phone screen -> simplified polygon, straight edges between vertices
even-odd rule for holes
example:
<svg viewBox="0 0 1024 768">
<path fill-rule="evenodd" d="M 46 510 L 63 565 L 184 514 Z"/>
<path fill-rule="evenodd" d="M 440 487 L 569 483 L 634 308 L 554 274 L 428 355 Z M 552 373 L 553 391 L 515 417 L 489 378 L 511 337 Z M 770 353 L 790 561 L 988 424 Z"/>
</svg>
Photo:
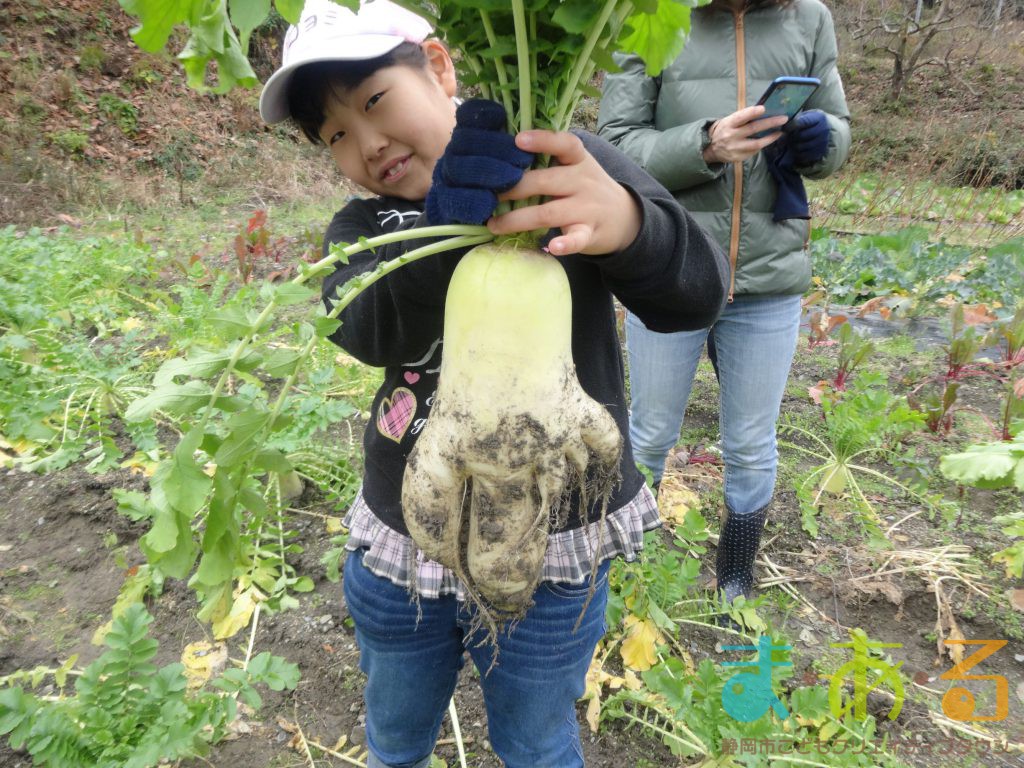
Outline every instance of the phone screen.
<svg viewBox="0 0 1024 768">
<path fill-rule="evenodd" d="M 818 86 L 819 80 L 812 78 L 808 78 L 803 82 L 787 82 L 783 77 L 772 83 L 769 88 L 757 103 L 765 106 L 765 112 L 761 119 L 786 115 L 790 120 L 798 113 Z M 754 133 L 750 138 L 760 138 L 781 129 L 779 128 Z"/>
<path fill-rule="evenodd" d="M 774 88 L 763 103 L 765 107 L 765 114 L 760 119 L 784 115 L 791 118 L 799 112 L 801 108 L 816 88 L 814 84 L 792 83 L 781 83 Z"/>
</svg>

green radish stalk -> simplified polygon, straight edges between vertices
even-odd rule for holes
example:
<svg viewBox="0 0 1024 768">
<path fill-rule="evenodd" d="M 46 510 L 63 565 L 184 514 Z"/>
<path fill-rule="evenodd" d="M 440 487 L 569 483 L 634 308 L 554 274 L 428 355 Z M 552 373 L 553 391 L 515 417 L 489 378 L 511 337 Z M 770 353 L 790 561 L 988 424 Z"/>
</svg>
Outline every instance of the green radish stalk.
<svg viewBox="0 0 1024 768">
<path fill-rule="evenodd" d="M 585 509 L 590 498 L 606 503 L 616 481 L 623 439 L 610 413 L 585 393 L 577 380 L 571 352 L 571 301 L 567 277 L 560 263 L 536 248 L 522 247 L 514 239 L 478 246 L 462 258 L 452 277 L 447 296 L 440 380 L 431 415 L 407 462 L 402 495 L 405 522 L 414 540 L 426 556 L 451 568 L 480 607 L 515 616 L 526 611 L 540 576 L 550 524 L 564 524 L 571 493 L 577 491 Z"/>
</svg>

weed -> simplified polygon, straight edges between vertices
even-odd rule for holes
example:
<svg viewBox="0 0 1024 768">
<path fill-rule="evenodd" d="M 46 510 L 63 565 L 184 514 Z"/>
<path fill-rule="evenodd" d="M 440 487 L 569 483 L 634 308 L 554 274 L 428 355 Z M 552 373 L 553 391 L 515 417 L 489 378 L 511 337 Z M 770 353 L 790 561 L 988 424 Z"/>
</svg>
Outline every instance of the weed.
<svg viewBox="0 0 1024 768">
<path fill-rule="evenodd" d="M 836 374 L 833 380 L 833 386 L 838 391 L 844 391 L 851 374 L 863 361 L 875 351 L 875 344 L 868 338 L 858 333 L 847 323 L 842 323 L 838 335 L 840 344 L 838 365 Z"/>
<path fill-rule="evenodd" d="M 99 71 L 103 66 L 107 59 L 107 54 L 102 45 L 96 44 L 89 44 L 82 47 L 79 52 L 79 66 L 86 71 Z"/>
<path fill-rule="evenodd" d="M 19 113 L 24 120 L 34 125 L 39 125 L 46 116 L 47 112 L 46 107 L 38 102 L 29 95 L 25 93 L 18 93 L 15 98 Z"/>
<path fill-rule="evenodd" d="M 941 506 L 939 499 L 907 486 L 892 475 L 865 465 L 867 461 L 892 456 L 903 437 L 924 423 L 922 415 L 909 407 L 905 399 L 896 397 L 886 390 L 884 378 L 878 373 L 864 373 L 839 397 L 821 399 L 826 433 L 821 436 L 792 422 L 780 424 L 780 434 L 802 437 L 807 444 L 788 442 L 783 444 L 816 460 L 819 465 L 797 479 L 795 486 L 801 506 L 802 527 L 813 536 L 818 536 L 817 517 L 827 496 L 839 497 L 849 491 L 874 545 L 886 548 L 888 543 L 880 527 L 880 519 L 859 481 L 858 476 L 883 482 L 905 492 L 933 510 Z"/>
<path fill-rule="evenodd" d="M 981 188 L 1000 187 L 1019 190 L 1024 189 L 1024 143 L 1015 132 L 1001 132 L 997 135 L 993 130 L 973 136 L 973 141 L 967 142 L 951 163 L 951 175 L 955 183 Z"/>
<path fill-rule="evenodd" d="M 964 452 L 943 457 L 940 464 L 941 470 L 945 476 L 963 484 L 985 489 L 991 489 L 1012 487 L 1024 492 L 1024 428 L 1012 440 L 971 446 Z M 1009 547 L 993 555 L 992 560 L 1005 564 L 1007 576 L 1019 578 L 1024 575 L 1024 512 L 1016 512 L 997 517 L 993 520 L 1013 542 Z"/>
<path fill-rule="evenodd" d="M 76 156 L 81 156 L 89 143 L 89 136 L 78 131 L 70 130 L 64 130 L 47 134 L 48 140 L 54 145 L 69 155 Z"/>
<path fill-rule="evenodd" d="M 114 765 L 149 766 L 204 754 L 208 744 L 222 740 L 237 712 L 236 696 L 255 709 L 262 703 L 253 685 L 262 683 L 273 690 L 294 689 L 299 677 L 297 667 L 265 652 L 250 660 L 246 669 L 231 668 L 211 684 L 221 692 L 189 693 L 183 665 L 177 662 L 158 669 L 152 662 L 159 643 L 147 636 L 152 617 L 137 603 L 115 619 L 105 641 L 109 650 L 77 675 L 74 694 L 57 697 L 36 697 L 16 684 L 39 684 L 40 677 L 51 676 L 62 693 L 73 673 L 72 662 L 59 668 L 6 676 L 0 695 L 0 735 L 7 735 L 13 749 L 26 749 L 37 765 L 90 767 Z"/>
<path fill-rule="evenodd" d="M 267 212 L 261 209 L 254 212 L 243 229 L 234 239 L 233 247 L 238 278 L 244 283 L 250 282 L 257 265 L 271 260 L 275 266 L 279 266 L 286 241 L 283 237 L 272 238 L 267 225 Z M 276 270 L 279 279 L 287 277 L 290 267 L 283 270 Z"/>
<path fill-rule="evenodd" d="M 114 122 L 124 135 L 132 137 L 138 132 L 138 109 L 132 104 L 109 93 L 104 93 L 99 97 L 98 106 L 100 113 Z"/>
<path fill-rule="evenodd" d="M 140 59 L 133 62 L 129 71 L 129 79 L 135 84 L 143 88 L 163 82 L 164 78 L 163 74 L 153 67 L 152 62 L 145 59 Z"/>
</svg>

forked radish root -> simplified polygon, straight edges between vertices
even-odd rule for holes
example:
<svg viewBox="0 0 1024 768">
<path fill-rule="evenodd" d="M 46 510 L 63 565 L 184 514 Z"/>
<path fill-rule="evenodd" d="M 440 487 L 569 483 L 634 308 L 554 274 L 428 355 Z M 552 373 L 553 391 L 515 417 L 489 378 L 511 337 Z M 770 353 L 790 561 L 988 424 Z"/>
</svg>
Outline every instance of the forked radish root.
<svg viewBox="0 0 1024 768">
<path fill-rule="evenodd" d="M 605 504 L 617 480 L 622 438 L 610 413 L 583 391 L 576 377 L 571 348 L 571 297 L 566 273 L 555 259 L 538 250 L 507 243 L 481 245 L 464 256 L 453 275 L 447 295 L 440 380 L 431 416 L 409 457 L 401 493 L 405 520 L 412 538 L 427 557 L 453 569 L 492 630 L 495 620 L 521 616 L 528 609 L 541 572 L 550 527 L 565 523 L 574 491 L 584 512 L 594 502 Z"/>
</svg>

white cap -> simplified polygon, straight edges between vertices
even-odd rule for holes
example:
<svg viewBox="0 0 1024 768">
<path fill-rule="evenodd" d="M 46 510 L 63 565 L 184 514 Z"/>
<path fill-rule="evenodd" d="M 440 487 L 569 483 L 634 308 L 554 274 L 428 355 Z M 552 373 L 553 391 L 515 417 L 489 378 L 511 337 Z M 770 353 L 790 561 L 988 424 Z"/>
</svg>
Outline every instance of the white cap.
<svg viewBox="0 0 1024 768">
<path fill-rule="evenodd" d="M 403 42 L 421 43 L 432 31 L 431 25 L 423 18 L 386 0 L 362 0 L 358 14 L 329 0 L 306 0 L 299 22 L 289 28 L 284 38 L 281 67 L 268 79 L 261 93 L 259 107 L 262 118 L 268 123 L 280 122 L 290 116 L 288 101 L 288 88 L 295 70 L 303 65 L 317 62 L 372 59 L 386 54 Z"/>
</svg>

